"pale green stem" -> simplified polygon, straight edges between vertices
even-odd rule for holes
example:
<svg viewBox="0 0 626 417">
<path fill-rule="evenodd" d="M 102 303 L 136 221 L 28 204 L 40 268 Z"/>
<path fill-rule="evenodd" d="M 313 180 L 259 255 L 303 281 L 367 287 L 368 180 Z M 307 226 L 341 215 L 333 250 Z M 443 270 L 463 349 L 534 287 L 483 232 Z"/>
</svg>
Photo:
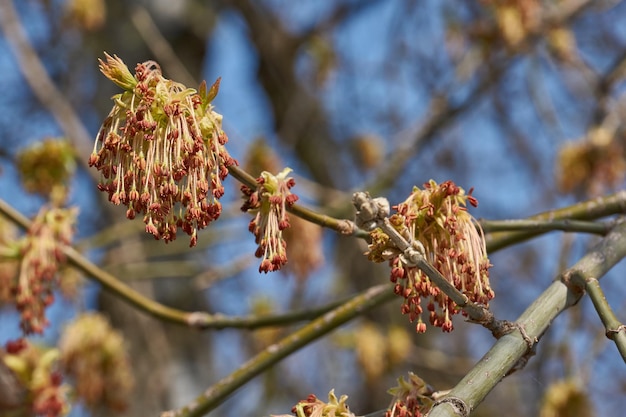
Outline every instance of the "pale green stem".
<svg viewBox="0 0 626 417">
<path fill-rule="evenodd" d="M 626 363 L 626 326 L 620 322 L 612 310 L 606 299 L 598 281 L 596 278 L 588 278 L 585 283 L 585 287 L 600 318 L 606 330 L 606 336 L 610 339 L 614 341 L 622 358 Z"/>
<path fill-rule="evenodd" d="M 605 223 L 565 219 L 566 220 L 480 220 L 479 223 L 484 233 L 492 233 L 506 231 L 544 232 L 557 231 L 586 233 L 602 235 L 606 235 L 614 225 L 612 222 Z"/>
</svg>

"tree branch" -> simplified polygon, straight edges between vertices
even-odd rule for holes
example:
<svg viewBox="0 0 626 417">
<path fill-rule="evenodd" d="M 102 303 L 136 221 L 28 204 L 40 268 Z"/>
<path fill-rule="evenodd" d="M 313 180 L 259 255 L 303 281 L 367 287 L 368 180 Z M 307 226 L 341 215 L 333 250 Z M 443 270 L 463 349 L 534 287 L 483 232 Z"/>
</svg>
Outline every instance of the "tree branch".
<svg viewBox="0 0 626 417">
<path fill-rule="evenodd" d="M 480 220 L 479 223 L 484 233 L 489 233 L 505 231 L 547 232 L 553 231 L 576 232 L 595 234 L 605 236 L 614 226 L 613 222 L 602 223 L 598 222 L 573 220 L 569 219 L 559 220 L 552 220 Z"/>
</svg>

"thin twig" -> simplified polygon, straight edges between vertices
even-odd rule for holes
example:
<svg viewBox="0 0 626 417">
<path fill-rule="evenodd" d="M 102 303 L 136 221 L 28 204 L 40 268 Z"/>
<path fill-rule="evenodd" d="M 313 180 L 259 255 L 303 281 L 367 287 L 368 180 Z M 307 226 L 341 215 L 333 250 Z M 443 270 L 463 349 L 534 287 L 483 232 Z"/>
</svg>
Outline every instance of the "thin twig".
<svg viewBox="0 0 626 417">
<path fill-rule="evenodd" d="M 602 222 L 583 221 L 567 219 L 561 220 L 551 219 L 553 220 L 480 220 L 479 223 L 484 233 L 489 233 L 505 231 L 547 232 L 554 231 L 575 232 L 595 234 L 605 236 L 614 226 L 613 222 L 601 223 Z"/>
<path fill-rule="evenodd" d="M 585 288 L 606 330 L 606 335 L 609 339 L 613 340 L 624 362 L 626 362 L 626 326 L 618 320 L 618 319 L 608 303 L 600 286 L 599 281 L 595 278 L 592 277 L 585 280 Z"/>
</svg>

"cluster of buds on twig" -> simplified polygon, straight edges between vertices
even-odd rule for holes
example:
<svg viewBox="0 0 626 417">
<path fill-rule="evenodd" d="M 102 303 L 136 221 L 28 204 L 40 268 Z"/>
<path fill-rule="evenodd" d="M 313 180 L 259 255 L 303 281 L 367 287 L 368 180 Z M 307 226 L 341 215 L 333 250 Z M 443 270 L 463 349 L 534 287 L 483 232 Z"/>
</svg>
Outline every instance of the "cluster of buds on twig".
<svg viewBox="0 0 626 417">
<path fill-rule="evenodd" d="M 609 128 L 600 126 L 591 130 L 585 139 L 565 142 L 560 148 L 557 161 L 557 185 L 562 192 L 578 192 L 582 191 L 594 197 L 611 188 L 618 187 L 623 183 L 626 176 L 626 162 L 624 158 L 626 133 L 613 133 Z"/>
<path fill-rule="evenodd" d="M 20 326 L 25 334 L 42 333 L 48 322 L 45 313 L 46 308 L 55 300 L 53 292 L 57 283 L 57 273 L 60 267 L 65 261 L 62 247 L 70 244 L 74 231 L 74 225 L 78 209 L 44 208 L 37 215 L 20 245 L 21 251 L 21 262 L 17 279 L 12 288 L 17 308 L 21 314 L 21 321 Z"/>
<path fill-rule="evenodd" d="M 0 306 L 5 303 L 12 303 L 14 300 L 14 294 L 13 289 L 15 280 L 19 266 L 20 250 L 17 244 L 18 238 L 18 231 L 16 226 L 3 216 L 0 216 Z"/>
<path fill-rule="evenodd" d="M 62 376 L 58 365 L 59 351 L 55 349 L 40 348 L 31 344 L 24 339 L 7 342 L 4 350 L 0 348 L 0 360 L 2 368 L 11 373 L 4 376 L 14 378 L 13 382 L 19 386 L 20 394 L 14 396 L 11 403 L 6 405 L 12 409 L 5 415 L 33 415 L 49 417 L 59 417 L 65 415 L 69 410 L 69 404 L 67 400 L 68 386 L 62 383 Z"/>
<path fill-rule="evenodd" d="M 328 395 L 328 402 L 323 402 L 314 395 L 312 394 L 305 400 L 301 401 L 292 408 L 292 412 L 298 417 L 356 417 L 355 414 L 350 411 L 348 405 L 346 404 L 347 396 L 343 395 L 338 399 L 334 393 L 334 390 L 331 390 Z M 291 417 L 291 415 L 275 415 L 272 417 Z"/>
<path fill-rule="evenodd" d="M 439 184 L 431 180 L 423 190 L 415 187 L 411 195 L 403 202 L 393 208 L 398 212 L 389 218 L 391 225 L 410 242 L 418 242 L 423 246 L 425 259 L 432 265 L 456 288 L 468 297 L 470 301 L 487 305 L 494 295 L 489 283 L 489 269 L 491 265 L 487 257 L 484 239 L 473 218 L 466 210 L 466 203 L 476 206 L 477 202 L 475 198 L 450 181 Z M 421 317 L 423 311 L 422 300 L 426 298 L 430 324 L 448 332 L 453 330 L 451 316 L 461 311 L 457 305 L 431 281 L 422 270 L 405 262 L 402 253 L 381 229 L 375 229 L 371 234 L 368 256 L 370 260 L 377 262 L 389 261 L 391 268 L 391 281 L 395 284 L 394 291 L 405 299 L 402 309 L 402 314 L 408 314 L 411 322 L 418 320 L 416 328 L 417 332 L 426 332 L 426 326 Z"/>
<path fill-rule="evenodd" d="M 421 417 L 427 414 L 434 404 L 433 396 L 434 390 L 420 378 L 412 372 L 409 372 L 409 378 L 405 380 L 402 376 L 398 380 L 398 385 L 388 391 L 394 397 L 391 405 L 385 413 L 385 417 Z"/>
<path fill-rule="evenodd" d="M 295 180 L 288 176 L 292 169 L 286 168 L 275 176 L 265 170 L 257 180 L 258 186 L 254 190 L 242 184 L 241 190 L 247 198 L 241 208 L 245 212 L 250 211 L 256 214 L 249 224 L 249 231 L 255 235 L 255 242 L 259 245 L 254 255 L 262 260 L 258 272 L 270 272 L 278 270 L 287 263 L 286 244 L 282 232 L 290 226 L 287 208 L 292 205 L 298 200 L 298 196 L 291 193 L 290 189 L 295 185 Z"/>
<path fill-rule="evenodd" d="M 65 202 L 68 191 L 68 183 L 75 170 L 75 151 L 71 144 L 65 139 L 57 139 L 47 138 L 20 151 L 17 156 L 17 166 L 24 188 L 29 192 L 39 194 L 50 199 L 54 205 L 61 205 Z"/>
<path fill-rule="evenodd" d="M 191 236 L 190 246 L 197 244 L 197 231 L 219 217 L 222 209 L 218 200 L 224 193 L 222 182 L 228 173 L 228 166 L 237 164 L 224 147 L 228 139 L 222 128 L 222 116 L 212 110 L 211 102 L 217 94 L 219 87 L 219 78 L 208 91 L 204 82 L 197 91 L 163 77 L 157 63 L 149 61 L 136 65 L 134 77 L 121 59 L 106 54 L 106 62 L 100 60 L 100 68 L 103 74 L 126 91 L 113 97 L 114 105 L 99 131 L 89 163 L 101 172 L 100 190 L 108 193 L 109 200 L 114 204 L 122 204 L 128 207 L 126 216 L 131 220 L 138 214 L 143 214 L 147 232 L 167 242 L 175 240 L 178 227 Z"/>
<path fill-rule="evenodd" d="M 76 395 L 82 400 L 87 407 L 93 410 L 108 410 L 121 413 L 128 405 L 134 383 L 134 379 L 122 335 L 113 329 L 104 317 L 96 313 L 82 314 L 64 329 L 59 345 L 61 363 L 65 373 L 73 378 Z"/>
</svg>

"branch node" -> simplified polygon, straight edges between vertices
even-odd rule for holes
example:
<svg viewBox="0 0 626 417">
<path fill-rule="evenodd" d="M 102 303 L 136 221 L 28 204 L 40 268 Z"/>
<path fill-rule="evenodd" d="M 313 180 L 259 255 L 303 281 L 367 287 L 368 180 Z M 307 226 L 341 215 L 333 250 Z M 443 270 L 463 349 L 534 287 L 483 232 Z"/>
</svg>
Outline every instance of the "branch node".
<svg viewBox="0 0 626 417">
<path fill-rule="evenodd" d="M 508 372 L 507 372 L 505 376 L 509 376 L 515 372 L 524 368 L 532 356 L 536 354 L 535 346 L 538 341 L 538 338 L 531 338 L 527 333 L 523 324 L 519 323 L 512 323 L 513 327 L 519 331 L 523 339 L 527 343 L 528 348 L 525 354 L 521 356 Z"/>
<path fill-rule="evenodd" d="M 416 240 L 410 241 L 410 246 L 407 247 L 400 256 L 402 262 L 409 267 L 418 267 L 419 260 L 425 260 L 425 249 L 423 245 L 420 241 Z"/>
<path fill-rule="evenodd" d="M 193 328 L 202 329 L 207 328 L 209 324 L 212 320 L 211 321 L 211 316 L 206 313 L 200 312 L 192 312 L 187 315 L 186 321 L 188 326 Z"/>
<path fill-rule="evenodd" d="M 519 331 L 523 339 L 526 343 L 528 347 L 529 350 L 532 350 L 534 346 L 538 341 L 539 340 L 535 337 L 536 338 L 530 338 L 527 333 L 523 324 L 519 323 L 515 323 L 514 325 Z"/>
<path fill-rule="evenodd" d="M 431 409 L 434 408 L 440 404 L 444 403 L 448 403 L 454 408 L 454 413 L 462 417 L 469 417 L 471 411 L 469 405 L 464 401 L 458 397 L 454 397 L 446 396 L 436 401 Z"/>
<path fill-rule="evenodd" d="M 576 298 L 574 304 L 576 304 L 585 293 L 585 289 L 586 281 L 583 275 L 579 271 L 575 270 L 569 270 L 562 274 L 560 279 L 563 284 L 567 287 Z"/>
<path fill-rule="evenodd" d="M 623 324 L 613 329 L 607 329 L 605 334 L 607 338 L 613 340 L 618 333 L 622 332 L 626 332 L 626 325 Z"/>
<path fill-rule="evenodd" d="M 342 235 L 353 235 L 358 231 L 358 227 L 356 226 L 354 222 L 346 219 L 339 221 L 339 225 L 338 230 Z"/>
</svg>

